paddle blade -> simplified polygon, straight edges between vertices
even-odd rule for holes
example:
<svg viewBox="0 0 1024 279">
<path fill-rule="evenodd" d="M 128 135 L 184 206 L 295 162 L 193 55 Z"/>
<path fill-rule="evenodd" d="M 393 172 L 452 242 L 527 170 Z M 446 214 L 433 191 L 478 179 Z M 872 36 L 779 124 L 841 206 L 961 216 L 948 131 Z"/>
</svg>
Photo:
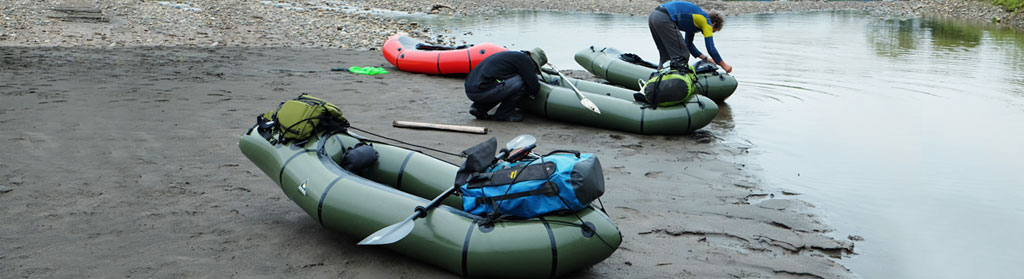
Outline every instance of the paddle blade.
<svg viewBox="0 0 1024 279">
<path fill-rule="evenodd" d="M 358 245 L 385 245 L 394 243 L 409 235 L 416 225 L 413 219 L 406 219 L 405 221 L 391 225 L 379 230 L 368 236 L 358 243 Z"/>
<path fill-rule="evenodd" d="M 586 98 L 582 98 L 580 102 L 586 108 L 598 114 L 602 114 L 601 113 L 597 106 L 590 100 Z"/>
</svg>

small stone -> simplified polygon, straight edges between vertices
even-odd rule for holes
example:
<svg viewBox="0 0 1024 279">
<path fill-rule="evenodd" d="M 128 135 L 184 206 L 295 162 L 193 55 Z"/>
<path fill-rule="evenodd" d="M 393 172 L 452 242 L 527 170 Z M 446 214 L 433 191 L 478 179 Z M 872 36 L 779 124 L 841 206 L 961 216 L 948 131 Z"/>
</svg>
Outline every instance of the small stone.
<svg viewBox="0 0 1024 279">
<path fill-rule="evenodd" d="M 5 186 L 0 185 L 0 194 L 5 193 L 7 193 L 13 191 L 13 188 L 12 188 Z"/>
</svg>

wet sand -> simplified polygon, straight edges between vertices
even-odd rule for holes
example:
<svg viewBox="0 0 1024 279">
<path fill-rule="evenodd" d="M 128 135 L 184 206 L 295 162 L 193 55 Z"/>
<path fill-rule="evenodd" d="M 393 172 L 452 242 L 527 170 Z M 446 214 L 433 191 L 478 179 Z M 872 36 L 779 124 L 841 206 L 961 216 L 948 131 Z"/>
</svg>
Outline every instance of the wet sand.
<svg viewBox="0 0 1024 279">
<path fill-rule="evenodd" d="M 254 123 L 255 116 L 304 91 L 339 104 L 354 126 L 433 148 L 457 152 L 495 135 L 502 142 L 522 133 L 538 136 L 539 150 L 576 149 L 597 154 L 603 162 L 608 190 L 601 200 L 624 234 L 623 245 L 609 259 L 572 275 L 581 278 L 721 278 L 726 277 L 855 278 L 835 257 L 853 252 L 853 241 L 831 237 L 821 212 L 795 194 L 763 188 L 754 165 L 747 162 L 747 146 L 739 142 L 723 142 L 714 135 L 732 126 L 727 106 L 712 125 L 691 136 L 644 136 L 567 124 L 528 114 L 525 123 L 480 122 L 468 114 L 462 79 L 400 72 L 390 66 L 378 52 L 311 48 L 115 48 L 111 49 L 2 47 L 0 51 L 0 123 L 0 214 L 6 221 L 0 229 L 0 274 L 11 277 L 58 278 L 76 277 L 212 278 L 348 277 L 371 278 L 447 278 L 455 275 L 380 248 L 355 246 L 358 239 L 324 229 L 286 198 L 279 188 L 237 150 L 238 136 Z M 489 136 L 392 128 L 393 119 L 489 127 Z M 326 70 L 349 66 L 384 66 L 392 72 L 382 76 L 365 76 Z M 459 158 L 432 153 L 451 162 Z"/>
</svg>

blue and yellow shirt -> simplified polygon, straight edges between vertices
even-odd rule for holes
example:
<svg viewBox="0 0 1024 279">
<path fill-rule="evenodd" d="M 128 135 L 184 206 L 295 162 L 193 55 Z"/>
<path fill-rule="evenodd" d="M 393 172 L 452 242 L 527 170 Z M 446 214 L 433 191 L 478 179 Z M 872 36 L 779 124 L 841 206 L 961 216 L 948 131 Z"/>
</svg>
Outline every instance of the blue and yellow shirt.
<svg viewBox="0 0 1024 279">
<path fill-rule="evenodd" d="M 671 19 L 675 22 L 678 29 L 686 33 L 686 38 L 687 46 L 691 54 L 695 57 L 699 57 L 701 53 L 693 43 L 694 34 L 699 32 L 705 37 L 705 45 L 711 57 L 718 63 L 723 61 L 714 45 L 713 38 L 713 28 L 708 14 L 695 4 L 689 2 L 679 1 L 673 1 L 660 5 L 665 8 Z"/>
</svg>

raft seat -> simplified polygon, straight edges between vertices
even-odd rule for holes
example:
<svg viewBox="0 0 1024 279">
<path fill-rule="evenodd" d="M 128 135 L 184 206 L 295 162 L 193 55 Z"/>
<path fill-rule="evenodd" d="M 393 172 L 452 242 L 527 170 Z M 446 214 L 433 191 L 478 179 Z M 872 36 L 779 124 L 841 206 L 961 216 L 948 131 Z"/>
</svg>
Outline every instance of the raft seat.
<svg viewBox="0 0 1024 279">
<path fill-rule="evenodd" d="M 437 164 L 437 159 L 421 153 L 388 145 L 371 143 L 370 144 L 380 155 L 376 163 L 357 174 L 364 178 L 428 200 L 432 199 L 447 189 L 443 186 L 453 186 L 457 167 L 451 164 L 443 165 Z M 360 142 L 356 139 L 348 136 L 335 135 L 330 137 L 324 146 L 324 150 L 337 166 L 347 151 Z M 460 197 L 453 195 L 446 199 L 444 204 L 461 209 L 462 202 Z"/>
</svg>

